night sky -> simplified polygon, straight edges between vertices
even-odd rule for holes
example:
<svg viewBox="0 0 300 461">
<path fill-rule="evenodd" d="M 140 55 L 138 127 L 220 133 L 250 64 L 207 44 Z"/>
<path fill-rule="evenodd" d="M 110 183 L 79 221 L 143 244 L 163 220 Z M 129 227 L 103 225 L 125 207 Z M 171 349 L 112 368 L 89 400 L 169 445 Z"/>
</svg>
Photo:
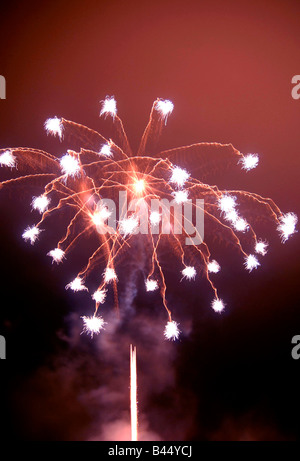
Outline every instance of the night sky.
<svg viewBox="0 0 300 461">
<path fill-rule="evenodd" d="M 82 322 L 79 316 L 93 314 L 93 304 L 87 293 L 75 294 L 64 289 L 75 274 L 80 255 L 59 266 L 53 265 L 46 254 L 52 247 L 60 221 L 47 228 L 37 245 L 26 244 L 20 236 L 26 226 L 40 219 L 30 206 L 32 196 L 42 193 L 35 187 L 14 187 L 0 191 L 0 235 L 1 273 L 0 334 L 6 337 L 7 359 L 0 362 L 1 384 L 1 414 L 6 422 L 1 435 L 10 441 L 130 440 L 129 389 L 129 344 L 137 345 L 138 369 L 140 439 L 170 441 L 235 440 L 299 440 L 299 393 L 300 361 L 291 358 L 292 337 L 300 334 L 299 274 L 299 232 L 283 245 L 274 225 L 267 226 L 265 235 L 270 247 L 259 268 L 249 274 L 243 267 L 243 259 L 220 241 L 215 244 L 222 270 L 215 279 L 219 292 L 227 307 L 220 316 L 210 309 L 212 293 L 207 282 L 199 276 L 195 282 L 179 281 L 180 265 L 166 247 L 163 257 L 168 285 L 167 300 L 182 332 L 179 342 L 167 342 L 162 335 L 167 318 L 159 296 L 145 294 L 143 274 L 127 282 L 132 262 L 126 257 L 119 268 L 120 290 L 120 319 L 116 313 L 111 298 L 101 309 L 107 325 L 105 331 L 93 339 L 81 334 Z M 159 151 L 203 141 L 231 143 L 243 153 L 256 152 L 261 156 L 257 170 L 247 173 L 237 169 L 213 172 L 205 181 L 223 188 L 248 190 L 273 199 L 283 212 L 293 211 L 300 217 L 299 200 L 300 142 L 299 131 L 300 101 L 292 98 L 292 77 L 299 74 L 300 26 L 300 5 L 298 1 L 160 1 L 54 1 L 48 2 L 11 2 L 1 7 L 0 30 L 0 74 L 6 78 L 6 100 L 0 100 L 0 148 L 25 146 L 42 149 L 61 157 L 69 146 L 47 135 L 42 125 L 48 117 L 57 116 L 83 124 L 97 130 L 107 138 L 113 136 L 113 123 L 99 118 L 100 102 L 107 95 L 114 95 L 131 145 L 136 150 L 147 122 L 153 101 L 158 97 L 172 100 L 174 108 L 160 140 Z M 9 178 L 10 170 L 1 168 L 0 179 Z M 139 257 L 139 249 L 132 249 L 133 260 Z M 126 302 L 129 289 L 133 298 L 131 305 Z"/>
</svg>

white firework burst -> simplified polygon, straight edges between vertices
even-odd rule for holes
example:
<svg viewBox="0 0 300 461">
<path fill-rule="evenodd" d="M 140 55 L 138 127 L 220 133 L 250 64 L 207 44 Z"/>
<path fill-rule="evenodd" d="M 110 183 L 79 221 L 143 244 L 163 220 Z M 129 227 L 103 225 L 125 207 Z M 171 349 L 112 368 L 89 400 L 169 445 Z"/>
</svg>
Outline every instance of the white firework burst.
<svg viewBox="0 0 300 461">
<path fill-rule="evenodd" d="M 41 231 L 40 229 L 35 226 L 30 226 L 26 228 L 22 235 L 23 239 L 26 241 L 28 241 L 29 240 L 31 244 L 34 244 L 38 237 Z"/>
<path fill-rule="evenodd" d="M 92 338 L 94 334 L 99 334 L 104 328 L 105 330 L 104 326 L 107 322 L 104 322 L 103 318 L 99 316 L 94 315 L 92 316 L 82 316 L 83 321 L 84 325 L 82 332 L 83 333 L 87 333 L 91 335 Z"/>
<path fill-rule="evenodd" d="M 170 182 L 175 184 L 178 187 L 182 187 L 188 179 L 190 176 L 190 175 L 185 169 L 175 166 L 172 170 L 172 176 L 171 174 Z"/>
<path fill-rule="evenodd" d="M 255 255 L 250 254 L 245 258 L 245 262 L 244 264 L 246 269 L 250 272 L 254 269 L 261 265 L 260 264 Z"/>
<path fill-rule="evenodd" d="M 244 169 L 247 171 L 249 171 L 257 167 L 257 166 L 259 162 L 259 158 L 258 154 L 248 154 L 244 156 L 243 157 L 239 162 L 242 164 L 242 169 Z"/>
<path fill-rule="evenodd" d="M 52 262 L 52 263 L 55 262 L 58 264 L 59 263 L 63 260 L 65 256 L 65 252 L 59 248 L 54 248 L 56 249 L 51 250 L 47 255 L 51 257 L 53 261 Z"/>
<path fill-rule="evenodd" d="M 41 214 L 45 212 L 47 210 L 50 203 L 50 199 L 45 195 L 43 194 L 37 197 L 33 197 L 32 202 L 32 208 L 39 211 Z"/>
<path fill-rule="evenodd" d="M 0 165 L 1 167 L 4 166 L 11 168 L 17 167 L 16 166 L 16 158 L 10 150 L 5 150 L 0 156 Z"/>
<path fill-rule="evenodd" d="M 47 134 L 52 134 L 50 135 L 58 136 L 61 140 L 63 136 L 63 125 L 61 119 L 57 117 L 52 117 L 54 118 L 49 118 L 45 121 L 44 126 L 47 132 Z"/>
<path fill-rule="evenodd" d="M 288 212 L 290 213 L 283 214 L 279 219 L 279 225 L 277 226 L 277 230 L 278 230 L 281 236 L 282 242 L 286 242 L 290 236 L 296 232 L 296 226 L 298 219 L 296 214 L 292 212 Z"/>
<path fill-rule="evenodd" d="M 112 116 L 113 118 L 116 116 L 117 112 L 116 101 L 114 97 L 113 96 L 111 97 L 107 96 L 104 101 L 101 101 L 102 105 L 101 107 L 100 116 L 104 115 L 107 116 L 108 114 Z"/>
<path fill-rule="evenodd" d="M 150 292 L 152 291 L 156 291 L 154 290 L 158 289 L 158 284 L 156 280 L 151 279 L 147 279 L 145 283 L 146 287 L 146 291 Z"/>
<path fill-rule="evenodd" d="M 169 340 L 173 340 L 173 341 L 177 340 L 180 334 L 180 330 L 178 328 L 178 323 L 174 321 L 170 321 L 166 324 L 165 328 L 164 333 L 165 338 Z"/>
<path fill-rule="evenodd" d="M 209 262 L 207 266 L 208 272 L 214 273 L 218 273 L 220 270 L 221 269 L 219 263 L 217 261 L 213 260 Z"/>
<path fill-rule="evenodd" d="M 182 270 L 182 275 L 189 280 L 194 279 L 196 275 L 196 271 L 194 267 L 190 266 L 186 266 L 185 269 Z"/>
<path fill-rule="evenodd" d="M 76 277 L 75 279 L 66 286 L 66 289 L 70 289 L 75 292 L 82 291 L 88 291 L 88 289 L 84 284 L 81 278 L 80 277 Z"/>
<path fill-rule="evenodd" d="M 218 313 L 221 313 L 225 308 L 224 302 L 221 299 L 217 298 L 213 300 L 211 305 L 213 310 Z"/>
<path fill-rule="evenodd" d="M 107 290 L 104 289 L 100 290 L 99 289 L 93 293 L 92 298 L 98 305 L 98 303 L 103 304 L 105 302 Z"/>
</svg>

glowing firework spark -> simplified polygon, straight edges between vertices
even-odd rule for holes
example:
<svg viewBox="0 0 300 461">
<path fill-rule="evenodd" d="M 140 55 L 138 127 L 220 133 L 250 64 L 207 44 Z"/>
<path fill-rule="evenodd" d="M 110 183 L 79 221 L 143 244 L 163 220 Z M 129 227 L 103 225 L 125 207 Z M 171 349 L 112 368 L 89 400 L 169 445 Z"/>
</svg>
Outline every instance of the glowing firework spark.
<svg viewBox="0 0 300 461">
<path fill-rule="evenodd" d="M 90 216 L 93 223 L 97 226 L 102 226 L 104 225 L 106 220 L 111 216 L 111 212 L 106 208 L 108 207 L 101 207 L 101 209 L 100 209 Z"/>
<path fill-rule="evenodd" d="M 44 125 L 45 128 L 47 132 L 47 134 L 50 134 L 55 136 L 58 135 L 60 139 L 62 138 L 63 134 L 63 126 L 61 121 L 62 120 L 57 117 L 53 117 L 55 118 L 51 118 L 47 119 Z"/>
<path fill-rule="evenodd" d="M 10 150 L 5 150 L 0 156 L 0 166 L 4 166 L 12 168 L 16 166 L 16 159 Z"/>
<path fill-rule="evenodd" d="M 117 101 L 113 98 L 115 97 L 106 97 L 106 98 L 103 102 L 102 100 L 102 105 L 100 113 L 100 115 L 106 115 L 110 114 L 113 117 L 115 117 L 117 113 L 116 102 Z"/>
<path fill-rule="evenodd" d="M 134 233 L 138 227 L 139 223 L 138 217 L 132 216 L 131 217 L 124 219 L 120 221 L 120 231 L 124 236 L 125 237 L 129 235 Z"/>
<path fill-rule="evenodd" d="M 104 144 L 101 149 L 99 153 L 101 155 L 108 156 L 106 157 L 111 157 L 113 156 L 113 152 L 112 152 L 110 143 L 106 143 L 108 144 Z"/>
<path fill-rule="evenodd" d="M 58 263 L 62 262 L 63 258 L 65 257 L 65 255 L 64 251 L 59 248 L 55 248 L 55 249 L 50 251 L 48 254 L 48 256 L 52 257 L 53 261 L 54 262 Z"/>
<path fill-rule="evenodd" d="M 226 193 L 224 194 L 222 194 L 218 200 L 218 204 L 221 211 L 225 213 L 229 213 L 235 210 L 236 202 L 236 197 L 234 196 L 229 195 Z"/>
<path fill-rule="evenodd" d="M 156 107 L 155 107 L 158 112 L 163 120 L 167 121 L 168 116 L 172 113 L 174 106 L 172 102 L 168 100 L 157 100 L 156 105 Z"/>
<path fill-rule="evenodd" d="M 86 332 L 90 334 L 92 338 L 94 334 L 99 334 L 99 333 L 104 327 L 105 323 L 102 317 L 94 316 L 89 317 L 85 316 L 80 317 L 83 319 L 84 327 L 82 332 Z"/>
<path fill-rule="evenodd" d="M 69 287 L 72 291 L 76 292 L 85 290 L 88 291 L 88 288 L 85 286 L 84 285 L 82 280 L 78 277 L 77 277 L 65 287 L 67 288 L 65 289 L 69 289 Z"/>
<path fill-rule="evenodd" d="M 172 169 L 172 175 L 170 179 L 170 182 L 175 184 L 179 187 L 182 187 L 190 176 L 188 172 L 182 168 L 176 167 Z"/>
<path fill-rule="evenodd" d="M 138 422 L 137 399 L 137 377 L 136 354 L 136 347 L 130 346 L 130 397 L 131 419 L 131 441 L 138 441 Z"/>
<path fill-rule="evenodd" d="M 187 201 L 188 199 L 188 191 L 184 190 L 180 190 L 173 193 L 175 201 L 177 204 L 181 204 Z"/>
<path fill-rule="evenodd" d="M 196 275 L 196 271 L 194 267 L 188 266 L 182 271 L 183 276 L 189 280 L 194 279 Z"/>
<path fill-rule="evenodd" d="M 156 291 L 154 290 L 158 289 L 158 284 L 156 280 L 150 280 L 150 279 L 146 281 L 146 290 L 149 291 Z"/>
<path fill-rule="evenodd" d="M 138 180 L 137 180 L 134 185 L 134 188 L 137 194 L 142 194 L 140 193 L 144 192 L 145 188 L 145 181 L 142 179 Z"/>
<path fill-rule="evenodd" d="M 244 157 L 241 161 L 242 167 L 244 170 L 249 171 L 257 167 L 257 166 L 259 162 L 259 158 L 257 154 L 249 154 L 245 156 Z"/>
<path fill-rule="evenodd" d="M 105 302 L 107 290 L 98 290 L 93 294 L 92 298 L 97 302 L 95 303 L 99 303 L 103 304 Z"/>
<path fill-rule="evenodd" d="M 42 195 L 38 197 L 33 197 L 32 204 L 32 208 L 39 211 L 42 214 L 47 210 L 50 203 L 50 201 L 47 196 L 43 195 Z"/>
<path fill-rule="evenodd" d="M 174 340 L 178 339 L 180 332 L 180 331 L 178 328 L 178 323 L 174 321 L 169 321 L 165 327 L 164 334 L 165 338 L 169 340 Z"/>
<path fill-rule="evenodd" d="M 105 283 L 108 283 L 112 281 L 117 281 L 117 276 L 115 270 L 112 268 L 106 268 L 104 275 L 104 279 Z"/>
<path fill-rule="evenodd" d="M 250 254 L 245 259 L 245 266 L 247 270 L 252 271 L 252 270 L 257 268 L 260 264 L 257 259 L 254 255 Z"/>
<path fill-rule="evenodd" d="M 220 299 L 214 299 L 212 303 L 212 309 L 216 312 L 221 313 L 223 311 L 225 307 L 223 301 Z"/>
<path fill-rule="evenodd" d="M 106 139 L 99 133 L 82 125 L 57 117 L 48 119 L 45 123 L 46 133 L 80 143 L 80 151 L 68 150 L 60 159 L 42 150 L 23 148 L 0 149 L 0 165 L 8 174 L 16 167 L 15 176 L 0 182 L 0 189 L 19 182 L 24 184 L 28 181 L 38 185 L 45 184 L 40 195 L 32 199 L 31 205 L 33 210 L 41 214 L 39 222 L 27 227 L 21 237 L 33 245 L 40 235 L 42 228 L 51 217 L 67 209 L 71 217 L 61 238 L 54 249 L 48 252 L 53 262 L 61 263 L 80 241 L 94 233 L 97 240 L 95 251 L 87 258 L 86 265 L 66 287 L 75 292 L 88 290 L 86 284 L 90 275 L 97 269 L 99 285 L 91 296 L 95 304 L 94 316 L 90 317 L 83 316 L 84 330 L 92 335 L 100 332 L 105 324 L 102 317 L 97 316 L 98 307 L 105 302 L 107 292 L 112 288 L 117 303 L 117 286 L 118 278 L 115 269 L 118 265 L 119 255 L 127 251 L 127 258 L 135 238 L 142 239 L 144 256 L 147 261 L 145 275 L 145 288 L 147 292 L 159 291 L 168 316 L 164 334 L 167 339 L 176 340 L 179 336 L 178 324 L 173 320 L 167 301 L 166 268 L 160 259 L 160 248 L 167 242 L 178 256 L 183 268 L 181 279 L 194 280 L 197 273 L 204 273 L 214 297 L 210 305 L 215 312 L 221 313 L 225 307 L 211 278 L 220 270 L 220 265 L 213 259 L 207 242 L 184 244 L 190 235 L 185 227 L 180 234 L 175 231 L 179 224 L 174 209 L 169 212 L 170 221 L 165 223 L 166 201 L 184 209 L 192 201 L 193 216 L 200 208 L 194 201 L 199 198 L 204 200 L 205 225 L 209 228 L 209 232 L 230 243 L 240 254 L 246 269 L 250 272 L 261 264 L 256 255 L 266 255 L 268 244 L 256 235 L 254 226 L 261 216 L 276 226 L 283 242 L 296 232 L 297 216 L 291 212 L 284 214 L 272 200 L 253 193 L 236 190 L 221 190 L 216 186 L 211 186 L 192 176 L 189 170 L 202 178 L 207 166 L 207 157 L 218 167 L 241 165 L 242 170 L 249 171 L 258 165 L 259 159 L 257 154 L 243 154 L 230 144 L 210 143 L 200 143 L 168 150 L 152 155 L 151 145 L 156 142 L 174 107 L 172 101 L 157 99 L 154 103 L 136 155 L 132 153 L 121 119 L 117 116 L 117 106 L 114 97 L 106 97 L 101 106 L 100 115 L 112 117 L 118 142 Z M 126 193 L 135 207 L 121 211 L 117 219 L 106 204 L 105 199 L 117 204 L 121 193 Z M 160 202 L 158 209 L 152 209 L 151 200 Z M 184 220 L 192 226 L 191 218 L 184 216 Z M 146 228 L 142 228 L 142 221 L 146 221 Z M 226 263 L 221 266 L 226 271 Z"/>
<path fill-rule="evenodd" d="M 235 230 L 243 232 L 249 229 L 249 226 L 246 220 L 242 218 L 237 218 L 235 222 L 234 220 L 233 226 L 234 225 Z"/>
<path fill-rule="evenodd" d="M 22 236 L 25 241 L 29 241 L 28 240 L 32 243 L 30 244 L 34 244 L 37 239 L 39 235 L 40 231 L 36 226 L 31 226 L 33 227 L 27 227 L 23 233 Z"/>
<path fill-rule="evenodd" d="M 255 248 L 255 252 L 259 254 L 264 255 L 267 253 L 267 249 L 268 245 L 266 242 L 260 240 L 256 243 Z"/>
<path fill-rule="evenodd" d="M 161 219 L 161 217 L 160 213 L 156 212 L 157 211 L 152 211 L 150 214 L 149 220 L 150 218 L 150 223 L 153 225 L 158 225 Z"/>
<path fill-rule="evenodd" d="M 289 236 L 296 232 L 295 228 L 298 220 L 297 216 L 293 213 L 288 213 L 280 216 L 279 220 L 279 224 L 277 228 L 280 233 L 283 242 L 285 242 L 288 240 Z"/>
<path fill-rule="evenodd" d="M 217 261 L 214 260 L 212 261 L 207 264 L 207 268 L 209 272 L 214 273 L 218 273 L 220 270 L 220 266 Z"/>
<path fill-rule="evenodd" d="M 70 154 L 66 154 L 61 158 L 60 163 L 61 169 L 63 173 L 67 176 L 69 176 L 73 177 L 79 174 L 80 170 L 80 164 L 77 158 Z"/>
</svg>

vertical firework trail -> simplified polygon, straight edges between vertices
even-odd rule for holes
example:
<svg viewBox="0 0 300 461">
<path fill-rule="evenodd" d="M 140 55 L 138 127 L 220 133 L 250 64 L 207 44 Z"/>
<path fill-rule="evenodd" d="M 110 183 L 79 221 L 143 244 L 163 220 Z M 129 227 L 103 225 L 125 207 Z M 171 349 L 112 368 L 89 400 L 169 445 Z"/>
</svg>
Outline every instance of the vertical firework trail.
<svg viewBox="0 0 300 461">
<path fill-rule="evenodd" d="M 137 376 L 136 353 L 136 347 L 131 345 L 130 346 L 130 398 L 131 420 L 131 441 L 138 441 L 138 419 L 137 398 Z"/>
</svg>

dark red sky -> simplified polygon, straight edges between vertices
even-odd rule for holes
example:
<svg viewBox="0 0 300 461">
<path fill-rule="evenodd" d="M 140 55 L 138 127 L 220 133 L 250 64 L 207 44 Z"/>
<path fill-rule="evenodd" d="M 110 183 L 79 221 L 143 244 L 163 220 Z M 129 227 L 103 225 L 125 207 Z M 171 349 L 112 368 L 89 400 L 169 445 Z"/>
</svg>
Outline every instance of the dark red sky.
<svg viewBox="0 0 300 461">
<path fill-rule="evenodd" d="M 99 118 L 99 101 L 107 95 L 115 95 L 119 112 L 133 147 L 137 147 L 153 102 L 158 97 L 172 100 L 175 107 L 161 140 L 162 149 L 204 141 L 230 142 L 242 152 L 259 152 L 260 167 L 250 174 L 217 178 L 227 187 L 235 185 L 273 198 L 283 211 L 299 211 L 300 138 L 299 133 L 300 100 L 291 99 L 292 77 L 299 73 L 300 26 L 300 4 L 296 1 L 160 1 L 125 1 L 54 1 L 50 2 L 13 2 L 1 7 L 0 44 L 0 74 L 6 77 L 8 99 L 0 101 L 0 147 L 26 146 L 41 148 L 61 156 L 63 147 L 46 136 L 42 126 L 46 118 L 56 115 L 90 126 L 109 138 L 110 125 Z M 127 402 L 121 390 L 127 383 L 127 345 L 134 337 L 140 353 L 141 407 L 146 434 L 154 433 L 167 440 L 274 439 L 296 439 L 299 433 L 296 402 L 300 363 L 290 358 L 291 336 L 300 333 L 298 282 L 299 272 L 299 234 L 284 245 L 272 237 L 272 248 L 259 275 L 245 277 L 234 270 L 221 283 L 232 307 L 221 321 L 205 311 L 206 295 L 190 291 L 188 299 L 174 287 L 173 299 L 183 308 L 182 321 L 186 326 L 190 320 L 192 331 L 174 351 L 162 341 L 147 340 L 153 351 L 152 361 L 143 345 L 143 338 L 130 325 L 113 338 L 93 346 L 81 336 L 78 342 L 75 317 L 68 320 L 64 317 L 83 308 L 61 290 L 62 270 L 57 276 L 36 248 L 27 248 L 17 238 L 28 217 L 27 202 L 19 203 L 17 210 L 3 202 L 0 194 L 3 289 L 12 299 L 2 305 L 0 333 L 7 336 L 12 359 L 6 361 L 11 387 L 8 413 L 12 416 L 7 435 L 12 439 L 51 440 L 106 438 L 108 432 L 122 431 Z M 147 311 L 131 321 L 141 329 L 146 318 L 157 335 L 164 316 L 155 323 Z M 18 352 L 23 345 L 31 357 L 28 365 L 17 366 Z M 72 339 L 66 343 L 55 334 L 60 328 Z M 44 332 L 38 332 L 38 322 L 32 320 L 38 313 Z M 109 359 L 105 360 L 96 353 L 104 349 Z M 90 371 L 99 366 L 104 374 Z M 148 385 L 151 376 L 157 387 Z M 169 373 L 162 373 L 163 366 Z"/>
</svg>

